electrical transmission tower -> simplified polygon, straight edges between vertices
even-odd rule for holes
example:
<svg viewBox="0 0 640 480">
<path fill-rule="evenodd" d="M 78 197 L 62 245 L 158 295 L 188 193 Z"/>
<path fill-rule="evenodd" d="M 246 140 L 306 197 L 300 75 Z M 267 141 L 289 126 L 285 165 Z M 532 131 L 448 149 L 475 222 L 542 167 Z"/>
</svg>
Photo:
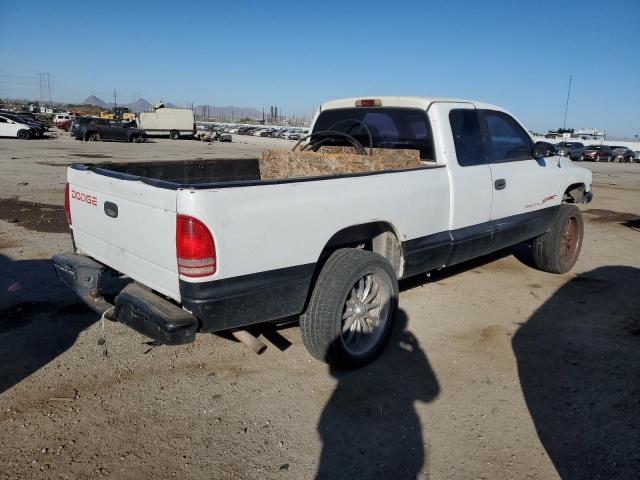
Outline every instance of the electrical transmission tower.
<svg viewBox="0 0 640 480">
<path fill-rule="evenodd" d="M 51 109 L 52 105 L 51 79 L 51 73 L 39 73 L 40 100 L 40 105 L 45 105 L 48 98 L 48 104 Z"/>
</svg>

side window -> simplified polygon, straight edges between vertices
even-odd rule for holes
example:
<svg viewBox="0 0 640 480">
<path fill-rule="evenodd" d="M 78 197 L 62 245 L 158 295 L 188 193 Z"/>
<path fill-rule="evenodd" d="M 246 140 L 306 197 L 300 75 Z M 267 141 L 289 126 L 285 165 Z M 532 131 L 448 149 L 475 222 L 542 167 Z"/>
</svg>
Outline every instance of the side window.
<svg viewBox="0 0 640 480">
<path fill-rule="evenodd" d="M 0 123 L 8 123 L 6 119 L 2 117 L 0 117 Z"/>
<path fill-rule="evenodd" d="M 475 109 L 453 109 L 449 115 L 449 119 L 455 146 L 457 160 L 460 166 L 470 166 L 486 164 L 483 146 L 483 141 L 478 116 Z"/>
<path fill-rule="evenodd" d="M 529 159 L 533 158 L 532 154 L 533 146 L 530 137 L 514 119 L 505 113 L 501 112 L 485 110 L 484 115 L 487 130 L 489 157 L 490 162 L 497 163 L 508 162 Z"/>
</svg>

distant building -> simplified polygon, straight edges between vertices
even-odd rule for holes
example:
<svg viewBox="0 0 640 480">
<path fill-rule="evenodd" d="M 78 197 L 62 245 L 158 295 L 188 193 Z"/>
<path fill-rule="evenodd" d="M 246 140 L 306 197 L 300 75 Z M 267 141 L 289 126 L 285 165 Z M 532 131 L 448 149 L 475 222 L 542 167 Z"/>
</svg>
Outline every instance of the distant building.
<svg viewBox="0 0 640 480">
<path fill-rule="evenodd" d="M 545 137 L 548 138 L 562 138 L 566 140 L 572 139 L 593 140 L 605 140 L 607 133 L 606 131 L 589 128 L 583 128 L 581 129 L 565 129 L 549 130 Z"/>
</svg>

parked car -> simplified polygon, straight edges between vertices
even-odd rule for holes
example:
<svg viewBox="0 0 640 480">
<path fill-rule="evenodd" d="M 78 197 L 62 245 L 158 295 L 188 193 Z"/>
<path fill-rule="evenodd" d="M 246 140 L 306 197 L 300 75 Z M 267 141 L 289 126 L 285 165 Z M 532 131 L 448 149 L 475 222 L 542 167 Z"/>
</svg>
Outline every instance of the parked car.
<svg viewBox="0 0 640 480">
<path fill-rule="evenodd" d="M 68 120 L 62 121 L 57 123 L 57 128 L 64 131 L 69 131 L 72 125 L 73 121 L 74 120 L 70 119 Z"/>
<path fill-rule="evenodd" d="M 232 142 L 232 136 L 231 134 L 226 132 L 222 129 L 216 129 L 215 132 L 215 139 L 221 142 Z"/>
<path fill-rule="evenodd" d="M 291 129 L 285 134 L 285 138 L 289 139 L 290 140 L 299 140 L 301 137 L 301 130 L 297 129 Z"/>
<path fill-rule="evenodd" d="M 384 97 L 373 99 L 346 99 L 324 103 L 314 124 L 308 150 L 314 151 L 325 145 L 350 145 L 355 152 L 368 157 L 371 148 L 388 150 L 379 162 L 352 162 L 352 154 L 310 173 L 308 164 L 273 161 L 265 166 L 257 159 L 150 162 L 72 165 L 68 168 L 65 204 L 75 251 L 54 256 L 53 263 L 60 278 L 93 310 L 167 345 L 193 342 L 197 332 L 216 332 L 266 322 L 281 323 L 299 318 L 303 342 L 313 357 L 339 367 L 359 367 L 373 360 L 382 350 L 391 332 L 398 301 L 398 279 L 453 265 L 525 241 L 529 246 L 533 264 L 545 272 L 564 273 L 571 269 L 579 256 L 583 237 L 583 216 L 575 204 L 591 201 L 592 173 L 563 157 L 538 167 L 550 144 L 534 141 L 520 122 L 502 108 L 479 102 L 420 97 Z M 103 277 L 111 274 L 136 279 L 117 294 L 112 304 L 102 294 Z M 390 155 L 396 149 L 417 151 L 415 155 Z"/>
<path fill-rule="evenodd" d="M 559 142 L 555 147 L 558 155 L 568 157 L 572 160 L 576 160 L 580 161 L 584 160 L 584 156 L 585 148 L 584 144 L 577 142 Z"/>
<path fill-rule="evenodd" d="M 48 125 L 44 122 L 36 118 L 32 113 L 28 112 L 13 112 L 2 110 L 0 110 L 0 114 L 6 114 L 15 117 L 20 121 L 24 122 L 35 127 L 43 132 L 43 133 L 49 130 Z"/>
<path fill-rule="evenodd" d="M 210 141 L 231 142 L 232 138 L 231 134 L 223 132 L 222 128 L 211 125 L 203 125 L 204 128 L 198 128 L 198 132 L 196 136 L 199 140 L 210 142 Z"/>
<path fill-rule="evenodd" d="M 76 130 L 79 126 L 84 125 L 91 123 L 102 125 L 108 125 L 110 120 L 97 117 L 89 116 L 80 116 L 82 117 L 77 117 L 73 120 L 69 131 L 72 137 L 75 137 Z"/>
<path fill-rule="evenodd" d="M 38 136 L 37 132 L 30 125 L 10 116 L 4 114 L 0 114 L 0 137 L 12 137 L 26 140 Z"/>
<path fill-rule="evenodd" d="M 18 124 L 26 126 L 29 132 L 29 138 L 42 137 L 45 132 L 45 128 L 41 122 L 34 121 L 27 117 L 22 117 L 13 113 L 1 112 L 0 115 L 9 120 Z M 21 135 L 25 135 L 24 133 Z"/>
<path fill-rule="evenodd" d="M 613 157 L 613 162 L 619 163 L 632 162 L 634 161 L 634 155 L 635 157 L 634 151 L 624 146 L 611 146 Z"/>
<path fill-rule="evenodd" d="M 87 141 L 115 141 L 140 142 L 144 142 L 147 136 L 145 131 L 136 127 L 135 122 L 123 122 L 116 120 L 99 119 L 103 122 L 90 122 L 81 124 L 75 128 L 75 138 Z"/>
<path fill-rule="evenodd" d="M 597 162 L 603 161 L 608 162 L 613 158 L 613 153 L 610 147 L 606 145 L 591 145 L 586 148 L 584 154 L 583 153 L 584 160 L 589 160 Z"/>
</svg>

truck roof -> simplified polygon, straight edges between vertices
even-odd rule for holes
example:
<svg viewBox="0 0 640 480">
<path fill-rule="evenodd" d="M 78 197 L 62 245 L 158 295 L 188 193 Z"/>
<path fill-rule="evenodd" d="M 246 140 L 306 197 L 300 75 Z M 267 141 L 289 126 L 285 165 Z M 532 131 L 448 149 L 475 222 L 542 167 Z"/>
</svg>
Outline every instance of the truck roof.
<svg viewBox="0 0 640 480">
<path fill-rule="evenodd" d="M 354 107 L 356 100 L 371 99 L 380 100 L 383 106 L 427 109 L 432 103 L 437 102 L 471 103 L 478 108 L 497 110 L 504 111 L 504 109 L 500 107 L 483 102 L 446 97 L 400 96 L 365 96 L 361 97 L 355 97 L 328 101 L 321 105 L 320 110 Z"/>
</svg>

